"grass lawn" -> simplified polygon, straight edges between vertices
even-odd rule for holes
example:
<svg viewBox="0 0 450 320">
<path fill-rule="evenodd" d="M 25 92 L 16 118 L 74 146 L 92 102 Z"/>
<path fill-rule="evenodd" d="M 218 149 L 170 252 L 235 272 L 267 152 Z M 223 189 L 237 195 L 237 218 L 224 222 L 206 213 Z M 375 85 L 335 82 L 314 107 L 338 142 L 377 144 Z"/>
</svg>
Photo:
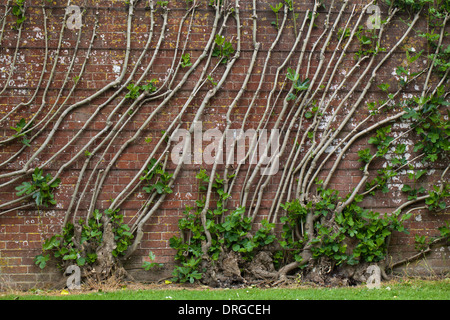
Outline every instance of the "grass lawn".
<svg viewBox="0 0 450 320">
<path fill-rule="evenodd" d="M 439 281 L 402 279 L 383 283 L 380 289 L 369 289 L 365 286 L 333 288 L 323 288 L 307 286 L 292 286 L 288 288 L 276 288 L 264 289 L 252 287 L 237 289 L 215 289 L 201 286 L 193 287 L 170 284 L 166 285 L 135 288 L 131 286 L 117 290 L 107 291 L 106 290 L 85 292 L 78 294 L 74 291 L 70 292 L 34 290 L 27 292 L 18 292 L 0 293 L 0 300 L 131 300 L 450 300 L 450 277 Z"/>
</svg>

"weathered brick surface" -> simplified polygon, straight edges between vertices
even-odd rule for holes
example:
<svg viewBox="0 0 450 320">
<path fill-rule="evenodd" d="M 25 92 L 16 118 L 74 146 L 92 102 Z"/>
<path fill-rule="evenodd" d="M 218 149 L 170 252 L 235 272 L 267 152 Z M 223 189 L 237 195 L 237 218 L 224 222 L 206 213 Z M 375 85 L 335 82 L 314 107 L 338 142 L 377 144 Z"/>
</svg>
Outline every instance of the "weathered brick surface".
<svg viewBox="0 0 450 320">
<path fill-rule="evenodd" d="M 44 87 L 49 86 L 43 113 L 35 121 L 43 120 L 43 114 L 51 113 L 54 103 L 57 109 L 69 92 L 85 60 L 97 11 L 98 24 L 97 35 L 84 72 L 65 108 L 91 95 L 116 79 L 122 71 L 126 50 L 127 8 L 122 0 L 87 1 L 81 37 L 73 72 L 66 75 L 77 43 L 78 31 L 66 29 L 62 36 L 62 45 L 52 83 L 47 82 L 59 40 L 59 31 L 62 25 L 66 1 L 57 0 L 46 4 L 49 58 L 44 77 L 34 102 L 14 113 L 0 125 L 0 138 L 5 139 L 14 133 L 10 128 L 22 118 L 29 119 L 42 107 Z M 62 183 L 56 192 L 57 206 L 38 210 L 24 208 L 0 215 L 0 287 L 17 285 L 28 287 L 44 283 L 53 283 L 60 279 L 60 272 L 54 268 L 42 271 L 33 263 L 33 257 L 39 253 L 44 239 L 60 231 L 65 213 L 86 158 L 80 157 L 61 176 Z M 14 18 L 8 14 L 0 50 L 0 90 L 8 84 L 0 99 L 0 118 L 19 103 L 28 101 L 36 90 L 43 67 L 45 48 L 42 7 L 40 0 L 29 0 L 15 68 L 10 83 L 6 83 L 17 43 L 18 32 L 12 29 Z M 145 273 L 138 269 L 151 250 L 157 258 L 156 262 L 173 264 L 174 250 L 169 247 L 169 239 L 178 232 L 177 223 L 185 206 L 193 206 L 199 195 L 195 174 L 202 168 L 211 169 L 210 165 L 184 165 L 171 193 L 144 227 L 145 234 L 139 249 L 125 265 L 141 279 L 162 277 L 160 273 Z M 202 63 L 177 94 L 152 120 L 135 142 L 128 147 L 111 169 L 97 202 L 97 208 L 107 208 L 112 198 L 119 194 L 141 168 L 169 123 L 179 114 L 201 74 Z M 32 164 L 32 168 L 41 165 L 76 136 L 87 121 L 91 121 L 87 127 L 69 147 L 46 167 L 46 172 L 54 173 L 81 150 L 106 127 L 108 118 L 124 96 L 125 92 L 103 107 L 116 89 L 111 89 L 68 114 L 47 147 Z M 241 0 L 242 50 L 241 55 L 221 89 L 210 101 L 202 117 L 203 130 L 226 127 L 226 114 L 229 106 L 241 88 L 250 64 L 253 51 L 252 30 L 252 1 Z M 258 26 L 257 41 L 261 42 L 261 49 L 252 75 L 244 93 L 231 115 L 232 128 L 239 128 L 259 84 L 267 53 L 276 36 L 276 30 L 271 24 L 275 17 L 269 6 L 275 1 L 257 1 Z M 425 210 L 417 211 L 407 225 L 410 235 L 397 234 L 392 238 L 390 253 L 395 261 L 414 253 L 414 235 L 437 236 L 437 228 L 448 219 L 448 213 L 433 214 Z M 272 55 L 259 96 L 245 126 L 255 129 L 262 116 L 279 66 L 284 62 L 295 40 L 292 18 L 289 14 L 286 29 Z M 157 79 L 159 84 L 163 83 L 172 64 L 180 21 L 186 11 L 186 1 L 170 1 L 168 23 L 162 45 L 147 79 Z M 357 152 L 366 147 L 367 136 L 350 148 L 328 187 L 339 190 L 343 196 L 351 191 L 362 177 Z M 203 2 L 193 17 L 193 23 L 186 49 L 191 55 L 191 61 L 196 61 L 205 46 L 212 28 L 214 12 Z M 126 141 L 131 138 L 162 100 L 158 99 L 144 103 L 104 155 L 104 161 L 99 163 L 98 169 L 105 169 L 107 164 Z M 393 88 L 397 87 L 394 71 L 397 66 L 405 63 L 405 50 L 409 48 L 429 50 L 423 37 L 411 36 L 399 47 L 377 74 L 376 82 L 390 83 Z M 147 41 L 150 15 L 143 1 L 140 1 L 133 16 L 130 57 L 131 66 L 137 61 Z M 392 212 L 406 197 L 401 191 L 402 177 L 397 180 L 391 193 L 367 197 L 362 204 L 368 208 L 382 212 Z M 55 117 L 28 149 L 10 163 L 0 168 L 1 174 L 21 169 L 23 165 L 45 140 L 56 121 Z M 445 246 L 434 251 L 418 269 L 428 271 L 429 266 L 440 272 L 449 272 L 450 247 Z M 127 221 L 132 218 L 141 207 L 147 195 L 138 189 L 121 207 Z M 138 79 L 151 59 L 161 33 L 162 17 L 157 10 L 155 30 L 148 53 L 133 78 Z M 388 48 L 403 35 L 408 26 L 397 16 L 387 30 L 384 44 Z M 191 124 L 195 114 L 208 90 L 214 87 L 207 83 L 192 101 L 182 119 L 184 128 Z M 268 213 L 281 176 L 281 171 L 271 179 L 260 207 L 260 216 Z M 338 85 L 355 63 L 354 54 L 356 47 L 350 49 L 334 82 Z M 314 29 L 305 52 L 306 58 L 323 30 L 325 11 L 321 8 L 317 22 L 318 28 Z M 14 142 L 0 146 L 0 162 L 5 161 L 22 148 L 22 144 Z M 16 199 L 14 187 L 26 180 L 19 180 L 8 186 L 0 188 L 0 204 Z M 435 164 L 421 183 L 428 188 L 439 178 L 445 164 Z M 97 175 L 90 177 L 103 150 L 89 164 L 81 186 L 91 183 L 87 192 L 91 192 Z M 332 108 L 336 108 L 364 69 L 363 65 L 354 75 L 332 103 Z M 314 1 L 295 1 L 299 27 L 306 11 L 311 9 Z M 343 134 L 347 133 L 368 115 L 367 108 L 361 107 L 355 114 L 352 122 L 344 128 Z M 278 93 L 288 67 L 294 67 L 300 55 L 298 48 L 278 78 Z M 232 208 L 239 205 L 239 196 L 244 177 L 240 177 L 228 205 Z M 363 102 L 382 97 L 382 92 L 373 84 Z M 236 34 L 236 22 L 231 18 L 224 33 L 228 40 Z M 110 119 L 115 124 L 125 115 L 130 102 L 126 101 L 119 111 Z M 346 104 L 346 110 L 352 106 L 365 85 L 364 80 Z M 310 77 L 319 65 L 318 52 L 313 52 Z M 421 86 L 405 89 L 404 98 L 421 91 Z M 90 199 L 81 200 L 79 216 L 87 211 Z M 325 60 L 330 57 L 336 45 L 333 40 L 325 55 Z M 387 115 L 383 114 L 368 121 L 364 127 L 370 126 Z M 323 179 L 332 165 L 331 160 L 317 178 Z M 424 17 L 417 25 L 417 30 L 429 28 Z M 373 163 L 372 175 L 384 165 L 383 161 Z M 352 8 L 349 4 L 343 16 L 341 26 L 348 18 Z M 67 75 L 68 80 L 60 100 L 56 100 Z M 220 65 L 213 77 L 218 79 L 225 68 Z M 414 67 L 426 65 L 425 54 Z M 350 1 L 360 11 L 363 1 Z M 275 116 L 282 110 L 279 104 L 272 110 Z M 91 116 L 101 105 L 103 110 L 91 120 Z M 273 126 L 278 117 L 270 117 L 269 127 Z M 176 166 L 169 161 L 167 170 L 171 172 Z M 302 128 L 306 128 L 311 122 L 305 118 Z M 184 75 L 183 69 L 177 76 L 175 83 Z M 187 21 L 181 31 L 186 34 L 188 27 Z M 82 6 L 83 1 L 79 0 L 71 3 Z M 339 5 L 333 12 L 333 17 L 337 16 Z M 0 184 L 6 183 L 9 179 L 1 179 Z M 4 11 L 4 6 L 0 6 L 0 16 Z M 125 79 L 131 74 L 128 67 Z M 344 112 L 337 117 L 343 120 Z M 382 6 L 383 15 L 388 10 Z M 304 66 L 300 73 L 307 73 Z M 151 137 L 151 143 L 144 140 Z M 391 110 L 392 115 L 399 110 Z"/>
</svg>

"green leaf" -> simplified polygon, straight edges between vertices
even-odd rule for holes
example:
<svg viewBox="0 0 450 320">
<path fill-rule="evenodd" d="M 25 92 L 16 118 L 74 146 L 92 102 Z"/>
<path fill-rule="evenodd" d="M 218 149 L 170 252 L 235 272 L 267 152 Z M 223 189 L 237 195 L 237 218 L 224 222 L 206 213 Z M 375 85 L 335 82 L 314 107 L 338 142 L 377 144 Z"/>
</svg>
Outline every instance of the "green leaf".
<svg viewBox="0 0 450 320">
<path fill-rule="evenodd" d="M 162 194 L 164 190 L 164 184 L 160 181 L 157 182 L 157 183 L 153 185 L 153 188 L 156 189 L 156 190 L 158 194 Z"/>
<path fill-rule="evenodd" d="M 398 68 L 397 66 L 396 72 L 398 76 L 402 76 L 403 74 L 408 75 L 408 72 L 404 67 L 400 66 Z"/>
<path fill-rule="evenodd" d="M 398 154 L 404 154 L 406 150 L 406 145 L 404 144 L 398 144 L 396 147 L 395 153 Z"/>
<path fill-rule="evenodd" d="M 61 181 L 58 177 L 50 186 L 51 188 L 55 188 L 58 187 L 61 182 Z"/>
<path fill-rule="evenodd" d="M 379 139 L 376 137 L 371 137 L 370 139 L 369 137 L 368 143 L 371 144 L 375 144 L 375 145 L 379 144 Z"/>
<path fill-rule="evenodd" d="M 26 121 L 23 117 L 16 125 L 16 127 L 9 127 L 14 130 L 18 133 L 20 133 L 26 125 Z"/>
<path fill-rule="evenodd" d="M 358 151 L 358 155 L 359 157 L 358 161 L 361 161 L 367 163 L 372 159 L 372 156 L 369 148 L 366 148 L 366 149 Z"/>
</svg>

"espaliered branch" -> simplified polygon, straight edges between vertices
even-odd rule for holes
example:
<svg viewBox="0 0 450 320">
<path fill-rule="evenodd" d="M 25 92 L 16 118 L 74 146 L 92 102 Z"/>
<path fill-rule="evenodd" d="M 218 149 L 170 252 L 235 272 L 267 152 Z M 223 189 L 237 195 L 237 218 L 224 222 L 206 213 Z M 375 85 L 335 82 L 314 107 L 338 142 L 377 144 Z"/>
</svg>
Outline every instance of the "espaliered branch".
<svg viewBox="0 0 450 320">
<path fill-rule="evenodd" d="M 90 93 L 84 81 L 99 37 L 103 36 L 99 9 L 86 0 L 76 4 L 69 0 L 65 6 L 80 5 L 85 23 L 77 31 L 69 62 L 61 78 L 60 58 L 66 48 L 68 9 L 61 17 L 59 32 L 48 26 L 52 4 L 42 0 L 43 34 L 42 69 L 28 98 L 0 113 L 3 130 L 0 145 L 4 149 L 0 163 L 0 192 L 15 192 L 15 197 L 0 202 L 0 218 L 25 209 L 41 211 L 57 203 L 56 191 L 63 188 L 71 196 L 63 208 L 61 232 L 46 239 L 35 263 L 43 269 L 53 255 L 64 267 L 74 263 L 83 268 L 83 276 L 101 281 L 113 276 L 127 276 L 122 264 L 140 250 L 149 220 L 157 215 L 166 202 L 174 198 L 173 192 L 188 163 L 192 146 L 199 147 L 190 139 L 226 91 L 231 97 L 223 115 L 223 134 L 215 140 L 213 163 L 196 174 L 200 189 L 194 207 L 187 207 L 179 221 L 179 234 L 170 239 L 170 247 L 176 250 L 173 279 L 181 282 L 198 280 L 215 287 L 255 280 L 278 284 L 297 271 L 307 280 L 324 283 L 338 278 L 345 283 L 366 282 L 364 274 L 370 264 L 378 264 L 384 276 L 395 267 L 419 258 L 450 238 L 449 224 L 442 226 L 436 239 L 417 238 L 421 252 L 392 263 L 388 255 L 392 234 L 405 231 L 406 220 L 417 210 L 444 211 L 449 194 L 448 33 L 449 2 L 444 0 L 436 4 L 425 1 L 390 0 L 382 2 L 312 1 L 308 7 L 291 0 L 268 5 L 254 0 L 124 1 L 121 8 L 126 16 L 124 56 L 117 78 Z M 0 42 L 3 46 L 10 23 L 14 26 L 15 45 L 8 52 L 0 51 L 11 62 L 1 82 L 0 100 L 11 95 L 28 9 L 24 0 L 8 0 L 0 17 Z M 121 189 L 110 189 L 119 162 L 136 148 L 144 146 L 146 153 Z M 198 17 L 206 11 L 210 25 L 204 27 L 203 49 L 192 53 L 190 43 Z M 74 128 L 57 151 L 51 146 L 79 110 L 89 110 L 82 126 Z M 401 197 L 387 213 L 374 212 L 368 196 Z M 135 49 L 136 11 L 145 9 L 146 43 Z M 269 10 L 273 16 L 271 44 L 259 32 L 264 21 L 257 16 Z M 177 114 L 164 120 L 164 129 L 157 138 L 145 136 L 162 114 Z M 120 210 L 143 192 L 146 196 L 132 214 L 124 217 Z M 245 140 L 247 131 L 253 131 L 241 160 L 234 164 L 234 151 Z M 355 169 L 359 174 L 349 185 L 337 183 L 345 169 Z M 423 182 L 427 168 L 439 171 L 434 180 L 426 189 Z M 153 72 L 163 60 L 169 69 L 163 80 Z M 388 35 L 400 22 L 405 32 L 396 38 Z M 424 49 L 418 52 L 407 41 L 420 38 Z M 178 1 L 187 5 L 174 25 L 173 10 L 181 11 Z M 433 28 L 431 33 L 422 32 L 424 16 Z M 186 134 L 182 142 L 174 145 L 181 129 Z M 400 182 L 402 192 L 387 196 Z M 241 67 L 241 83 L 232 75 Z M 368 14 L 383 8 L 383 17 Z M 55 48 L 50 45 L 51 34 L 57 39 Z M 176 35 L 168 50 L 167 38 Z M 264 132 L 272 133 L 266 145 Z M 172 161 L 175 150 L 181 161 Z M 346 163 L 345 156 L 358 158 Z M 256 159 L 256 150 L 264 152 Z M 74 172 L 70 183 L 64 182 Z"/>
</svg>

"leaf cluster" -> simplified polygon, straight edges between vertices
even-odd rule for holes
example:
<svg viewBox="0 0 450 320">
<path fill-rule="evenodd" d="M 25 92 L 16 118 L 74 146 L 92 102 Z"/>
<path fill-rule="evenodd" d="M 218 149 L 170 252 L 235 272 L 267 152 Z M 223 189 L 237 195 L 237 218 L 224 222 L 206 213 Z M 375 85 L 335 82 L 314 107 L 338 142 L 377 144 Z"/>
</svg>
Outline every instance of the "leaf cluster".
<svg viewBox="0 0 450 320">
<path fill-rule="evenodd" d="M 361 25 L 355 33 L 356 36 L 360 45 L 358 51 L 355 52 L 355 58 L 360 59 L 365 56 L 376 55 L 377 53 L 385 51 L 387 49 L 379 47 L 378 40 L 377 42 L 378 36 L 376 33 L 376 29 L 370 30 L 365 29 Z"/>
<path fill-rule="evenodd" d="M 215 46 L 213 50 L 212 56 L 215 57 L 221 58 L 221 62 L 222 64 L 226 64 L 234 53 L 235 51 L 231 42 L 226 41 L 224 36 L 217 34 L 215 38 Z"/>
<path fill-rule="evenodd" d="M 156 91 L 157 89 L 156 85 L 157 81 L 157 79 L 153 79 L 148 81 L 146 85 L 144 85 L 138 86 L 132 83 L 130 83 L 126 88 L 130 91 L 124 97 L 132 100 L 136 100 L 140 95 L 142 91 L 148 93 L 152 93 Z"/>
<path fill-rule="evenodd" d="M 390 215 L 386 214 L 382 215 L 380 213 L 361 208 L 355 203 L 353 203 L 345 208 L 342 213 L 336 216 L 336 222 L 340 227 L 338 232 L 350 237 L 357 241 L 356 246 L 351 251 L 339 256 L 340 260 L 344 261 L 348 264 L 353 265 L 362 262 L 376 262 L 384 259 L 387 252 L 387 239 L 394 231 L 407 233 L 403 222 L 410 218 L 410 215 L 404 215 L 400 217 L 400 212 L 396 212 Z"/>
<path fill-rule="evenodd" d="M 444 210 L 447 206 L 447 205 L 444 199 L 450 197 L 450 184 L 445 182 L 442 188 L 442 189 L 436 186 L 433 186 L 433 190 L 428 191 L 429 197 L 424 201 L 427 205 L 429 210 Z"/>
<path fill-rule="evenodd" d="M 57 234 L 45 240 L 42 247 L 43 253 L 35 257 L 35 262 L 41 269 L 45 268 L 47 261 L 50 260 L 50 253 L 59 260 L 61 267 L 64 262 L 72 264 L 75 263 L 80 267 L 94 264 L 97 260 L 97 249 L 102 243 L 105 224 L 109 222 L 112 226 L 112 230 L 114 237 L 115 247 L 111 253 L 115 258 L 123 255 L 131 243 L 133 237 L 127 224 L 123 224 L 123 215 L 119 214 L 120 208 L 114 211 L 109 209 L 105 210 L 103 214 L 97 209 L 93 211 L 93 216 L 86 223 L 82 218 L 78 222 L 78 227 L 69 222 L 63 229 L 62 234 Z M 74 231 L 79 228 L 81 231 L 79 235 Z"/>
<path fill-rule="evenodd" d="M 17 31 L 26 19 L 25 12 L 25 0 L 15 0 L 15 4 L 12 9 L 12 13 L 16 18 L 16 24 L 14 27 Z"/>
<path fill-rule="evenodd" d="M 231 250 L 241 255 L 244 260 L 251 260 L 258 249 L 275 241 L 275 236 L 272 232 L 274 225 L 265 220 L 261 221 L 261 227 L 252 235 L 252 221 L 250 217 L 245 217 L 245 207 L 240 207 L 225 215 L 228 210 L 225 206 L 225 201 L 231 196 L 223 190 L 224 179 L 217 174 L 212 184 L 214 193 L 217 199 L 214 208 L 207 210 L 205 226 L 202 222 L 201 213 L 205 206 L 204 198 L 196 201 L 196 208 L 186 207 L 183 218 L 179 220 L 178 226 L 182 235 L 181 237 L 174 236 L 170 240 L 170 246 L 177 250 L 175 260 L 179 261 L 180 265 L 175 267 L 173 274 L 173 281 L 184 282 L 192 282 L 201 278 L 202 272 L 199 268 L 203 253 L 202 245 L 206 240 L 205 227 L 211 235 L 211 245 L 208 250 L 207 254 L 213 262 L 218 260 L 223 250 Z M 201 192 L 207 191 L 210 178 L 203 168 L 196 176 L 199 181 L 199 188 Z"/>
<path fill-rule="evenodd" d="M 26 133 L 24 132 L 26 129 L 28 127 L 32 125 L 32 123 L 28 124 L 24 118 L 22 118 L 16 125 L 15 127 L 9 127 L 12 129 L 17 132 L 12 136 L 16 138 L 23 137 L 22 143 L 26 146 L 30 147 L 30 141 L 27 137 Z"/>
<path fill-rule="evenodd" d="M 301 250 L 308 236 L 303 233 L 303 226 L 306 221 L 306 217 L 309 211 L 306 206 L 303 206 L 297 198 L 291 201 L 280 205 L 286 212 L 286 216 L 280 218 L 280 220 L 283 224 L 281 236 L 279 243 L 284 251 L 282 255 L 284 260 L 292 258 L 297 261 L 301 262 Z"/>
<path fill-rule="evenodd" d="M 339 196 L 337 191 L 332 189 L 323 189 L 318 187 L 318 199 L 302 204 L 297 200 L 287 203 L 282 206 L 286 211 L 286 216 L 281 219 L 284 224 L 281 245 L 286 251 L 288 248 L 296 261 L 301 261 L 301 252 L 306 242 L 312 244 L 311 250 L 315 259 L 325 256 L 334 261 L 337 265 L 345 263 L 352 265 L 362 262 L 374 262 L 379 261 L 385 257 L 387 250 L 387 237 L 391 235 L 393 231 L 406 232 L 403 223 L 410 215 L 399 216 L 399 212 L 390 215 L 382 214 L 361 208 L 357 203 L 362 201 L 363 196 L 357 196 L 353 202 L 347 206 L 340 212 L 335 212 L 337 205 L 344 200 Z M 308 214 L 313 214 L 315 218 L 314 234 L 309 234 L 298 229 L 305 221 Z M 328 224 L 329 219 L 334 216 L 334 224 Z M 351 248 L 347 245 L 350 243 L 354 244 Z"/>
<path fill-rule="evenodd" d="M 164 265 L 161 263 L 159 263 L 151 262 L 155 260 L 155 256 L 153 252 L 151 251 L 150 251 L 148 256 L 150 260 L 151 261 L 144 261 L 142 265 L 142 268 L 147 271 L 151 269 L 158 268 L 162 268 Z"/>
<path fill-rule="evenodd" d="M 294 69 L 290 68 L 288 68 L 288 72 L 286 76 L 291 82 L 292 80 L 294 91 L 295 89 L 295 93 L 290 93 L 286 99 L 288 101 L 297 99 L 297 96 L 303 91 L 309 90 L 308 89 L 310 85 L 310 81 L 309 79 L 301 80 L 300 76 Z"/>
<path fill-rule="evenodd" d="M 277 30 L 279 29 L 279 12 L 283 7 L 283 3 L 280 2 L 274 6 L 273 6 L 269 4 L 270 7 L 275 14 L 276 18 L 276 21 L 272 21 L 271 24 L 274 25 Z M 289 3 L 288 4 L 289 6 Z"/>
<path fill-rule="evenodd" d="M 400 9 L 403 11 L 411 12 L 415 13 L 419 11 L 427 4 L 432 3 L 432 1 L 430 0 L 384 0 L 387 5 L 395 7 Z"/>
<path fill-rule="evenodd" d="M 32 195 L 32 197 L 35 201 L 36 205 L 38 208 L 42 206 L 47 207 L 50 205 L 55 205 L 56 201 L 53 193 L 54 189 L 58 187 L 60 183 L 60 178 L 53 179 L 52 175 L 48 174 L 44 176 L 43 170 L 37 167 L 34 171 L 32 175 L 32 182 L 23 182 L 19 187 L 18 185 L 15 189 L 19 192 L 15 193 L 19 196 L 26 195 Z"/>
</svg>

